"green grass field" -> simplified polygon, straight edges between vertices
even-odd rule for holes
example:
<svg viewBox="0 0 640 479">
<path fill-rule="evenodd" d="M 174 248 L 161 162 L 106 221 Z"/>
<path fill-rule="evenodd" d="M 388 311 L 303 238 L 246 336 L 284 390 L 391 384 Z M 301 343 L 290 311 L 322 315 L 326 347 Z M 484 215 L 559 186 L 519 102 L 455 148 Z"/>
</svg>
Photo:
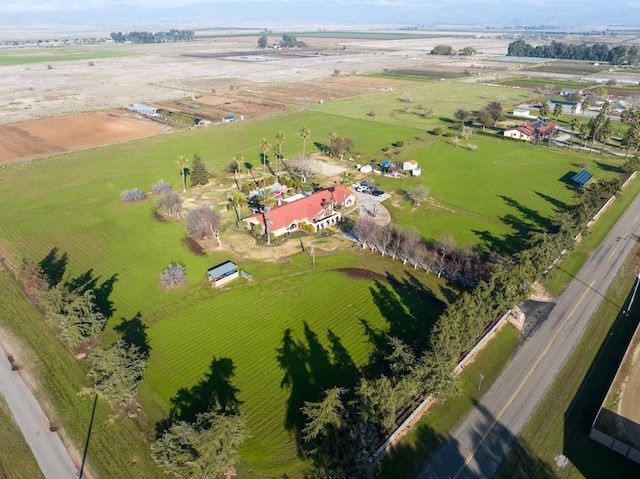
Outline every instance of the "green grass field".
<svg viewBox="0 0 640 479">
<path fill-rule="evenodd" d="M 286 133 L 285 156 L 290 157 L 303 151 L 298 131 L 303 125 L 312 129 L 306 152 L 314 149 L 313 142 L 326 143 L 329 130 L 352 138 L 364 161 L 386 159 L 381 149 L 401 139 L 406 144 L 394 158 L 416 158 L 425 171 L 419 181 L 429 187 L 435 205 L 412 211 L 403 199 L 388 200 L 395 223 L 416 226 L 427 240 L 451 233 L 461 246 L 473 240 L 502 252 L 509 251 L 523 221 L 544 223 L 557 204 L 571 200 L 564 179 L 585 157 L 543 146 L 535 147 L 476 136 L 467 141 L 479 145 L 478 151 L 466 151 L 425 132 L 444 123 L 457 108 L 476 109 L 502 96 L 506 107 L 527 98 L 522 90 L 443 82 L 411 87 L 412 105 L 427 103 L 435 109 L 431 119 L 402 111 L 402 91 L 338 102 L 278 116 L 171 134 L 10 166 L 0 170 L 0 224 L 7 225 L 0 240 L 1 253 L 17 264 L 23 254 L 37 262 L 54 249 L 69 256 L 65 276 L 71 279 L 86 275 L 94 279 L 115 310 L 102 341 L 107 344 L 116 338 L 116 330 L 139 318 L 146 327 L 150 357 L 141 392 L 146 428 L 167 415 L 178 390 L 192 388 L 206 377 L 213 359 L 231 360 L 234 367 L 230 380 L 247 415 L 253 437 L 242 447 L 241 475 L 250 468 L 265 475 L 298 474 L 306 467 L 298 458 L 292 428 L 300 418 L 298 407 L 334 383 L 353 381 L 357 368 L 366 364 L 372 351 L 365 326 L 413 341 L 427 341 L 426 330 L 443 306 L 416 300 L 415 289 L 442 300 L 453 295 L 434 276 L 407 270 L 399 263 L 346 245 L 343 252 L 319 253 L 316 267 L 312 269 L 307 251 L 278 262 L 259 262 L 225 248 L 198 257 L 183 246 L 184 226 L 174 222 L 162 223 L 153 217 L 153 198 L 142 204 L 121 204 L 120 191 L 137 187 L 147 190 L 162 177 L 178 186 L 181 177 L 174 163 L 176 156 L 198 153 L 217 175 L 212 203 L 220 209 L 234 184 L 221 170 L 239 150 L 260 175 L 259 142 L 264 137 L 272 141 L 277 130 Z M 90 405 L 71 400 L 84 381 L 84 364 L 77 362 L 42 324 L 31 318 L 28 335 L 35 351 L 49 340 L 61 359 L 42 375 L 56 379 L 49 392 L 58 408 L 74 407 L 86 421 Z M 224 290 L 212 290 L 204 279 L 206 269 L 229 258 L 254 275 L 254 282 L 236 281 Z M 189 284 L 173 292 L 162 292 L 157 279 L 167 263 L 175 261 L 185 263 Z M 336 268 L 361 268 L 397 278 L 400 283 L 361 279 L 337 272 Z M 115 477 L 105 459 L 109 453 L 109 434 L 96 444 L 96 467 L 104 477 Z M 127 466 L 144 472 L 129 477 L 155 477 L 147 457 Z M 400 192 L 409 183 L 376 177 L 383 189 Z M 613 174 L 604 161 L 591 168 L 597 177 Z M 136 436 L 127 421 L 118 422 L 125 438 Z M 297 371 L 289 387 L 280 387 L 286 371 Z M 84 440 L 81 426 L 70 432 L 78 444 Z M 123 460 L 148 453 L 134 448 Z M 233 223 L 234 212 L 222 211 L 226 223 Z M 72 417 L 71 409 L 60 418 L 64 424 Z M 293 355 L 278 355 L 286 344 Z M 116 443 L 124 451 L 128 446 L 125 439 Z M 378 112 L 374 119 L 365 114 L 374 108 Z M 103 419 L 109 408 L 102 406 Z"/>
<path fill-rule="evenodd" d="M 79 52 L 77 48 L 53 48 L 49 50 L 38 49 L 14 50 L 9 50 L 0 54 L 0 66 L 13 65 L 19 65 L 37 63 L 84 60 L 93 60 L 103 58 L 112 58 L 130 55 L 131 53 L 105 50 L 101 51 L 90 50 L 92 51 Z"/>
</svg>

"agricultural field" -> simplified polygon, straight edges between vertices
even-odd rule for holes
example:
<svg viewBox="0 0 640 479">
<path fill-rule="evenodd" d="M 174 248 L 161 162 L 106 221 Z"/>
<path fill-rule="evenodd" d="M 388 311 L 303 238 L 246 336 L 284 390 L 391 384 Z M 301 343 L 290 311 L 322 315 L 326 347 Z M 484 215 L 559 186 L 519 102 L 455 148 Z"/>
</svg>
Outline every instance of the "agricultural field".
<svg viewBox="0 0 640 479">
<path fill-rule="evenodd" d="M 209 393 L 230 391 L 248 417 L 252 437 L 242 446 L 238 477 L 248 477 L 250 471 L 268 477 L 299 477 L 308 467 L 298 456 L 295 438 L 301 423 L 300 406 L 328 387 L 350 385 L 374 356 L 381 337 L 391 333 L 418 348 L 426 343 L 432 322 L 458 291 L 443 280 L 366 251 L 345 240 L 338 231 L 328 237 L 296 236 L 268 250 L 243 232 L 233 231 L 234 213 L 226 207 L 235 182 L 222 169 L 239 150 L 257 177 L 261 174 L 259 139 L 273 140 L 276 131 L 285 132 L 285 159 L 301 153 L 300 126 L 312 130 L 306 152 L 319 159 L 330 130 L 352 139 L 364 162 L 417 159 L 424 171 L 420 179 L 406 180 L 374 177 L 381 188 L 395 196 L 387 204 L 395 223 L 415 227 L 428 242 L 450 233 L 460 246 L 474 241 L 488 252 L 510 253 L 520 245 L 528 229 L 546 225 L 555 208 L 572 200 L 566 178 L 586 161 L 598 178 L 613 175 L 620 160 L 589 160 L 585 154 L 473 135 L 468 141 L 478 149 L 456 148 L 449 140 L 430 134 L 435 126 L 451 127 L 453 113 L 459 108 L 474 110 L 499 99 L 507 110 L 532 97 L 529 91 L 447 81 L 394 83 L 388 90 L 379 83 L 349 98 L 231 124 L 171 133 L 7 166 L 0 170 L 0 224 L 11 225 L 0 240 L 0 255 L 15 265 L 25 256 L 40 262 L 48 253 L 63 259 L 62 277 L 70 279 L 90 278 L 112 311 L 102 342 L 108 344 L 133 325 L 142 330 L 150 355 L 139 398 L 145 420 L 114 422 L 128 439 L 136 438 L 134 425 L 148 432 L 178 404 L 194 406 L 194 392 L 224 364 L 227 372 Z M 121 204 L 120 192 L 136 187 L 148 191 L 161 177 L 177 186 L 181 180 L 174 159 L 198 153 L 214 174 L 209 186 L 189 191 L 223 213 L 222 248 L 210 244 L 205 255 L 195 254 L 184 242 L 186 233 L 183 222 L 156 215 L 153 197 L 139 204 Z M 86 366 L 68 354 L 57 363 L 56 381 L 63 382 L 64 361 L 71 363 L 69 385 L 57 385 L 56 404 L 71 402 L 87 416 L 88 406 L 69 399 L 83 383 Z M 220 290 L 213 290 L 205 280 L 206 269 L 230 258 L 254 276 L 251 282 L 241 279 Z M 186 266 L 188 284 L 167 293 L 160 288 L 159 273 L 172 261 Z M 430 188 L 432 198 L 421 208 L 410 207 L 401 190 L 418 182 Z M 108 465 L 108 441 L 102 437 L 94 466 L 103 477 L 115 477 Z M 137 477 L 153 477 L 148 459 L 137 458 L 125 467 L 142 471 Z M 316 264 L 312 265 L 308 247 L 315 238 Z M 83 439 L 80 427 L 69 432 L 78 444 Z M 329 186 L 338 178 L 321 176 L 317 181 Z M 434 109 L 426 118 L 419 113 L 422 104 Z M 241 182 L 249 179 L 248 165 L 242 165 Z M 353 162 L 330 160 L 352 170 Z M 108 408 L 103 406 L 100 417 L 107 423 Z M 146 453 L 138 449 L 124 458 Z M 386 149 L 400 140 L 404 146 Z M 53 332 L 43 328 L 52 342 Z"/>
</svg>

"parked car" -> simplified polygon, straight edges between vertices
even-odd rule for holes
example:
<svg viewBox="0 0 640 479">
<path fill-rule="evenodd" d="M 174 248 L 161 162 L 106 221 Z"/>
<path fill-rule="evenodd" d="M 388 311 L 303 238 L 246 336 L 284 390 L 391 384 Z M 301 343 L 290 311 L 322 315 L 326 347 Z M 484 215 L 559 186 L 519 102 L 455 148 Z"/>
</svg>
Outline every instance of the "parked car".
<svg viewBox="0 0 640 479">
<path fill-rule="evenodd" d="M 380 196 L 384 194 L 384 191 L 380 190 L 375 190 L 374 192 L 373 190 L 371 194 L 375 196 Z"/>
</svg>

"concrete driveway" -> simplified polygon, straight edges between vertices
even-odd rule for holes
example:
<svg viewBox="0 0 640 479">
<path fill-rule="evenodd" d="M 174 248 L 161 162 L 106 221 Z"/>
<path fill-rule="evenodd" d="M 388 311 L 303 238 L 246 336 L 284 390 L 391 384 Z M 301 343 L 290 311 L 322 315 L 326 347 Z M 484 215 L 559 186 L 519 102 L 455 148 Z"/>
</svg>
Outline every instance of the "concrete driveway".
<svg viewBox="0 0 640 479">
<path fill-rule="evenodd" d="M 380 196 L 375 196 L 367 193 L 355 192 L 360 210 L 360 215 L 366 215 L 374 217 L 380 226 L 385 226 L 391 222 L 390 212 L 381 203 L 392 196 L 387 193 Z"/>
</svg>

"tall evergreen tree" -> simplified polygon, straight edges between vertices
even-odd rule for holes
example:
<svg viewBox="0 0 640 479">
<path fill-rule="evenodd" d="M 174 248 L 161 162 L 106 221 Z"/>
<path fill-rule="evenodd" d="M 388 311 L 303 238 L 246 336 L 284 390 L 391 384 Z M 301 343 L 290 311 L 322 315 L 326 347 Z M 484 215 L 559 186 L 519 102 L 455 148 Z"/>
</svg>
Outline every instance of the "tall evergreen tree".
<svg viewBox="0 0 640 479">
<path fill-rule="evenodd" d="M 191 171 L 191 186 L 195 186 L 204 185 L 208 184 L 208 173 L 205 165 L 200 156 L 196 153 L 193 157 Z"/>
</svg>

